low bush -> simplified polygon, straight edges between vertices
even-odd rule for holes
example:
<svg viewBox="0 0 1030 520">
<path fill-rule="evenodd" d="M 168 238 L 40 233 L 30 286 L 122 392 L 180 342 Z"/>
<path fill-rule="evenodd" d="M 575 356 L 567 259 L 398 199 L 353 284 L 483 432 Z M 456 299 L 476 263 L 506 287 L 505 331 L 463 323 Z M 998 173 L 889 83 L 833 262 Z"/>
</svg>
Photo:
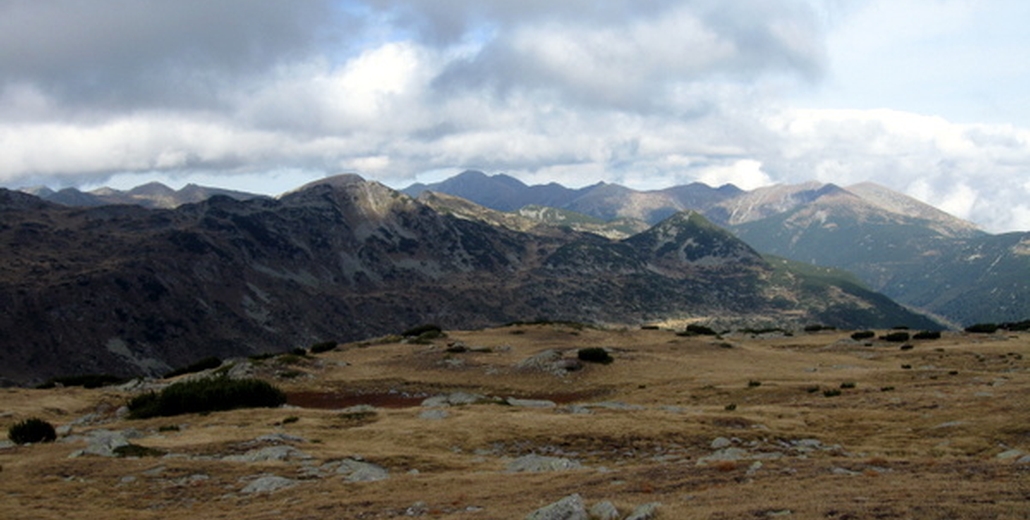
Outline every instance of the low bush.
<svg viewBox="0 0 1030 520">
<path fill-rule="evenodd" d="M 706 326 L 695 324 L 689 324 L 683 332 L 677 332 L 677 336 L 694 336 L 701 335 L 716 336 L 718 333 L 714 330 Z"/>
<path fill-rule="evenodd" d="M 751 388 L 758 387 L 762 385 L 761 381 L 755 380 L 749 380 L 748 383 L 748 387 Z"/>
<path fill-rule="evenodd" d="M 866 330 L 864 331 L 858 331 L 853 333 L 850 337 L 854 340 L 858 341 L 875 337 L 875 332 L 870 330 Z"/>
<path fill-rule="evenodd" d="M 823 395 L 826 397 L 831 397 L 840 396 L 842 393 L 840 389 L 828 389 L 823 391 Z"/>
<path fill-rule="evenodd" d="M 170 378 L 182 375 L 199 372 L 205 370 L 217 368 L 222 365 L 222 360 L 217 357 L 211 356 L 204 358 L 185 367 L 178 368 L 163 375 L 164 378 Z"/>
<path fill-rule="evenodd" d="M 892 332 L 880 337 L 881 340 L 889 342 L 904 342 L 909 341 L 911 335 L 907 332 Z"/>
<path fill-rule="evenodd" d="M 257 379 L 232 379 L 225 377 L 180 382 L 167 387 L 158 393 L 151 392 L 137 396 L 128 402 L 130 417 L 139 419 L 154 417 L 228 410 L 241 408 L 278 407 L 286 402 L 285 393 L 267 382 Z"/>
<path fill-rule="evenodd" d="M 416 337 L 420 337 L 424 335 L 436 333 L 436 337 L 441 336 L 443 332 L 440 326 L 432 324 L 423 324 L 406 330 L 400 334 L 401 336 L 407 338 Z"/>
<path fill-rule="evenodd" d="M 984 333 L 991 334 L 995 332 L 1000 328 L 999 325 L 992 323 L 980 323 L 969 326 L 964 329 L 966 332 L 973 333 Z"/>
<path fill-rule="evenodd" d="M 831 331 L 836 330 L 836 327 L 819 324 L 812 324 L 804 327 L 804 332 L 810 332 Z"/>
<path fill-rule="evenodd" d="M 935 340 L 941 338 L 941 331 L 922 331 L 913 335 L 913 339 L 918 340 Z"/>
<path fill-rule="evenodd" d="M 844 382 L 840 384 L 840 388 L 843 389 L 852 389 L 856 388 L 856 383 L 854 382 Z"/>
<path fill-rule="evenodd" d="M 337 342 L 333 341 L 326 341 L 313 344 L 309 349 L 310 353 L 315 354 L 322 353 L 334 350 L 338 346 Z"/>
<path fill-rule="evenodd" d="M 577 353 L 577 358 L 582 361 L 594 363 L 609 364 L 613 362 L 614 360 L 608 352 L 604 348 L 598 347 L 591 347 L 587 348 L 579 349 Z"/>
<path fill-rule="evenodd" d="M 37 418 L 29 418 L 11 426 L 8 431 L 8 438 L 13 442 L 20 445 L 21 444 L 45 442 L 53 442 L 56 438 L 56 431 L 52 424 L 44 420 Z"/>
</svg>

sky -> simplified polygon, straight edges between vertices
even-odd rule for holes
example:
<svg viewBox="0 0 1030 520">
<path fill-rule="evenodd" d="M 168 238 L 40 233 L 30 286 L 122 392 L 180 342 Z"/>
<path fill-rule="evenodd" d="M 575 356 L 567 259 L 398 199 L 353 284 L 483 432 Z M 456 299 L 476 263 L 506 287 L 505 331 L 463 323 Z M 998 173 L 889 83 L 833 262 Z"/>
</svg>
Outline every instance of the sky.
<svg viewBox="0 0 1030 520">
<path fill-rule="evenodd" d="M 436 182 L 469 168 L 512 175 L 529 184 L 557 182 L 573 188 L 607 181 L 638 189 L 656 189 L 698 181 L 715 186 L 731 183 L 745 189 L 815 180 L 844 186 L 869 181 L 905 193 L 994 232 L 1030 230 L 1030 7 L 1021 0 L 288 0 L 0 0 L 0 187 L 93 188 L 105 185 L 125 189 L 155 180 L 177 188 L 190 182 L 275 195 L 328 175 L 353 172 L 399 189 L 415 182 Z"/>
</svg>

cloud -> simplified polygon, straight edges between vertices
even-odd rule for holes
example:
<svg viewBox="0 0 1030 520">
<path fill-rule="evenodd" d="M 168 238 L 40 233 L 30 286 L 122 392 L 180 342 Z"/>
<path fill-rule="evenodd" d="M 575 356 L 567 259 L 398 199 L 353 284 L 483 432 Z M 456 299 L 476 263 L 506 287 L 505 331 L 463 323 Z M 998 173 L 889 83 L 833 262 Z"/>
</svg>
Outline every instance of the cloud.
<svg viewBox="0 0 1030 520">
<path fill-rule="evenodd" d="M 636 1 L 448 0 L 220 1 L 99 0 L 95 2 L 0 0 L 0 184 L 97 185 L 110 178 L 127 184 L 134 174 L 274 190 L 294 176 L 298 185 L 320 175 L 352 170 L 399 187 L 431 173 L 472 168 L 513 174 L 529 182 L 582 186 L 604 180 L 646 190 L 697 181 L 749 188 L 768 183 L 816 180 L 846 184 L 872 180 L 971 218 L 992 230 L 1029 229 L 1025 175 L 1030 165 L 1030 138 L 1024 128 L 1002 124 L 964 124 L 900 109 L 800 108 L 796 93 L 817 90 L 841 77 L 835 63 L 842 42 L 860 42 L 861 28 L 874 26 L 876 10 L 890 5 L 877 0 L 825 3 L 800 0 L 676 0 Z M 970 9 L 950 3 L 939 28 L 919 34 L 950 34 Z M 889 13 L 918 13 L 931 0 L 909 0 Z"/>
</svg>

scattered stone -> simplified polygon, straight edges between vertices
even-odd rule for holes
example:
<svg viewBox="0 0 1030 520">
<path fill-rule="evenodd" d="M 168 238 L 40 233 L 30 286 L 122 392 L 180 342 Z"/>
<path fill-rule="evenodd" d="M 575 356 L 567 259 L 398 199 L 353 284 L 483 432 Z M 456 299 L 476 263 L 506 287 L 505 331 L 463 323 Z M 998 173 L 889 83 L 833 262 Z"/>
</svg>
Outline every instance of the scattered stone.
<svg viewBox="0 0 1030 520">
<path fill-rule="evenodd" d="M 313 457 L 291 446 L 287 446 L 277 445 L 251 450 L 241 455 L 232 455 L 223 457 L 222 461 L 233 462 L 244 462 L 251 463 L 275 461 L 300 460 L 307 460 Z"/>
<path fill-rule="evenodd" d="M 557 412 L 577 415 L 588 415 L 593 413 L 588 407 L 578 404 L 570 404 L 565 406 L 558 409 Z"/>
<path fill-rule="evenodd" d="M 629 404 L 617 401 L 608 401 L 604 402 L 591 403 L 584 405 L 593 408 L 598 408 L 621 411 L 632 411 L 645 410 L 645 406 Z"/>
<path fill-rule="evenodd" d="M 336 472 L 336 474 L 345 475 L 344 480 L 348 482 L 369 482 L 385 480 L 389 478 L 389 474 L 388 470 L 378 465 L 363 461 L 353 458 L 342 460 Z"/>
<path fill-rule="evenodd" d="M 241 490 L 241 493 L 247 494 L 262 493 L 270 493 L 284 489 L 288 489 L 297 485 L 299 481 L 275 475 L 262 475 L 252 481 Z"/>
<path fill-rule="evenodd" d="M 750 458 L 750 453 L 746 450 L 741 448 L 729 447 L 717 451 L 708 456 L 697 459 L 697 465 L 705 465 L 712 462 L 731 461 L 738 461 L 748 459 Z"/>
<path fill-rule="evenodd" d="M 581 463 L 575 460 L 562 457 L 554 457 L 542 456 L 534 454 L 529 454 L 515 459 L 507 465 L 507 471 L 512 473 L 521 472 L 541 472 L 564 471 L 578 469 L 582 467 Z"/>
<path fill-rule="evenodd" d="M 553 408 L 557 406 L 554 401 L 546 400 L 520 399 L 509 397 L 504 402 L 511 406 L 533 408 Z"/>
<path fill-rule="evenodd" d="M 268 434 L 257 437 L 254 441 L 260 443 L 277 443 L 281 442 L 294 443 L 304 443 L 309 442 L 304 438 L 299 436 L 283 433 L 274 433 L 272 434 Z"/>
<path fill-rule="evenodd" d="M 420 405 L 424 407 L 437 407 L 456 406 L 474 404 L 490 400 L 487 397 L 479 394 L 474 394 L 463 392 L 453 392 L 455 393 L 433 396 L 426 399 Z"/>
<path fill-rule="evenodd" d="M 141 437 L 141 433 L 134 429 L 120 430 L 122 431 L 100 430 L 96 430 L 86 433 L 85 438 L 88 443 L 86 448 L 72 453 L 69 458 L 74 458 L 86 455 L 93 455 L 107 457 L 113 457 L 117 456 L 116 449 L 130 444 L 130 439 Z M 79 440 L 77 438 L 68 437 L 68 441 Z"/>
<path fill-rule="evenodd" d="M 726 448 L 732 445 L 732 441 L 724 437 L 718 437 L 712 441 L 710 447 L 715 450 Z"/>
<path fill-rule="evenodd" d="M 657 515 L 658 508 L 661 504 L 657 502 L 653 502 L 638 506 L 625 520 L 653 520 Z"/>
<path fill-rule="evenodd" d="M 420 419 L 429 420 L 441 420 L 445 419 L 450 416 L 448 410 L 438 409 L 430 409 L 428 410 L 424 410 L 420 412 L 419 417 Z"/>
<path fill-rule="evenodd" d="M 590 520 L 582 499 L 579 494 L 573 494 L 558 501 L 535 511 L 526 516 L 526 520 Z"/>
<path fill-rule="evenodd" d="M 1023 451 L 1016 449 L 1011 449 L 998 454 L 996 458 L 1000 460 L 1006 460 L 1015 459 L 1020 457 L 1024 455 Z"/>
<path fill-rule="evenodd" d="M 756 461 L 751 464 L 746 473 L 747 476 L 754 476 L 757 472 L 757 471 L 763 467 L 763 463 L 759 461 Z"/>
<path fill-rule="evenodd" d="M 1027 456 L 1023 456 L 1016 461 L 1016 464 L 1021 465 L 1030 465 L 1030 455 L 1025 455 Z"/>
<path fill-rule="evenodd" d="M 597 503 L 592 507 L 590 509 L 589 513 L 591 518 L 597 520 L 619 520 L 621 518 L 617 509 L 610 501 L 602 501 Z"/>
<path fill-rule="evenodd" d="M 836 467 L 832 469 L 832 473 L 835 475 L 852 476 L 856 476 L 862 474 L 859 472 L 840 467 Z"/>
</svg>

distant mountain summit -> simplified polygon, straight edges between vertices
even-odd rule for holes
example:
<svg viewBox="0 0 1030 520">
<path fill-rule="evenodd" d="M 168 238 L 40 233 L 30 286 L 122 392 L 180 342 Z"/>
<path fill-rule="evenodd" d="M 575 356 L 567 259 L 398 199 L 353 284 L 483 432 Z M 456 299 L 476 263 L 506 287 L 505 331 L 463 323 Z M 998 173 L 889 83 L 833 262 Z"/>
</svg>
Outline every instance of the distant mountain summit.
<svg viewBox="0 0 1030 520">
<path fill-rule="evenodd" d="M 185 204 L 201 202 L 215 196 L 224 196 L 239 200 L 246 200 L 256 198 L 265 198 L 264 196 L 245 192 L 188 184 L 179 190 L 175 190 L 161 183 L 151 182 L 126 191 L 117 190 L 110 188 L 100 188 L 88 192 L 84 192 L 74 188 L 67 188 L 57 191 L 42 187 L 23 190 L 44 200 L 67 206 L 84 207 L 93 207 L 118 204 L 129 204 L 152 208 L 171 209 Z"/>
<path fill-rule="evenodd" d="M 760 326 L 797 326 L 815 322 L 842 327 L 885 327 L 903 323 L 915 328 L 934 328 L 939 325 L 843 278 L 823 275 L 816 281 L 790 265 L 768 262 L 748 246 L 695 212 L 675 214 L 649 230 L 622 240 L 551 226 L 443 196 L 423 195 L 419 200 L 353 175 L 322 180 L 275 199 L 236 200 L 222 195 L 169 210 L 120 205 L 81 209 L 51 204 L 26 194 L 0 189 L 0 277 L 0 378 L 25 384 L 72 373 L 158 374 L 208 356 L 231 356 L 283 350 L 327 340 L 356 340 L 395 332 L 426 322 L 453 329 L 481 327 L 521 320 L 559 320 L 621 325 L 695 319 Z M 152 186 L 144 190 L 158 195 L 164 191 Z"/>
<path fill-rule="evenodd" d="M 1030 233 L 988 234 L 970 223 L 907 196 L 869 182 L 845 187 L 814 182 L 791 185 L 774 185 L 745 192 L 731 185 L 713 188 L 698 183 L 651 191 L 640 191 L 604 182 L 579 190 L 565 190 L 549 185 L 549 191 L 568 195 L 549 203 L 532 198 L 534 186 L 518 185 L 507 178 L 500 181 L 519 195 L 496 207 L 473 188 L 465 192 L 469 199 L 497 210 L 523 204 L 532 210 L 518 210 L 525 216 L 547 219 L 561 210 L 597 219 L 595 227 L 616 218 L 638 219 L 652 225 L 678 212 L 691 210 L 729 230 L 758 251 L 806 263 L 842 269 L 855 273 L 863 282 L 902 303 L 939 316 L 957 325 L 997 321 L 1020 321 L 1030 316 L 1030 258 L 1024 246 L 1030 239 Z M 448 191 L 452 184 L 447 181 L 408 189 Z M 479 172 L 462 174 L 482 185 L 491 183 L 493 178 Z"/>
</svg>

